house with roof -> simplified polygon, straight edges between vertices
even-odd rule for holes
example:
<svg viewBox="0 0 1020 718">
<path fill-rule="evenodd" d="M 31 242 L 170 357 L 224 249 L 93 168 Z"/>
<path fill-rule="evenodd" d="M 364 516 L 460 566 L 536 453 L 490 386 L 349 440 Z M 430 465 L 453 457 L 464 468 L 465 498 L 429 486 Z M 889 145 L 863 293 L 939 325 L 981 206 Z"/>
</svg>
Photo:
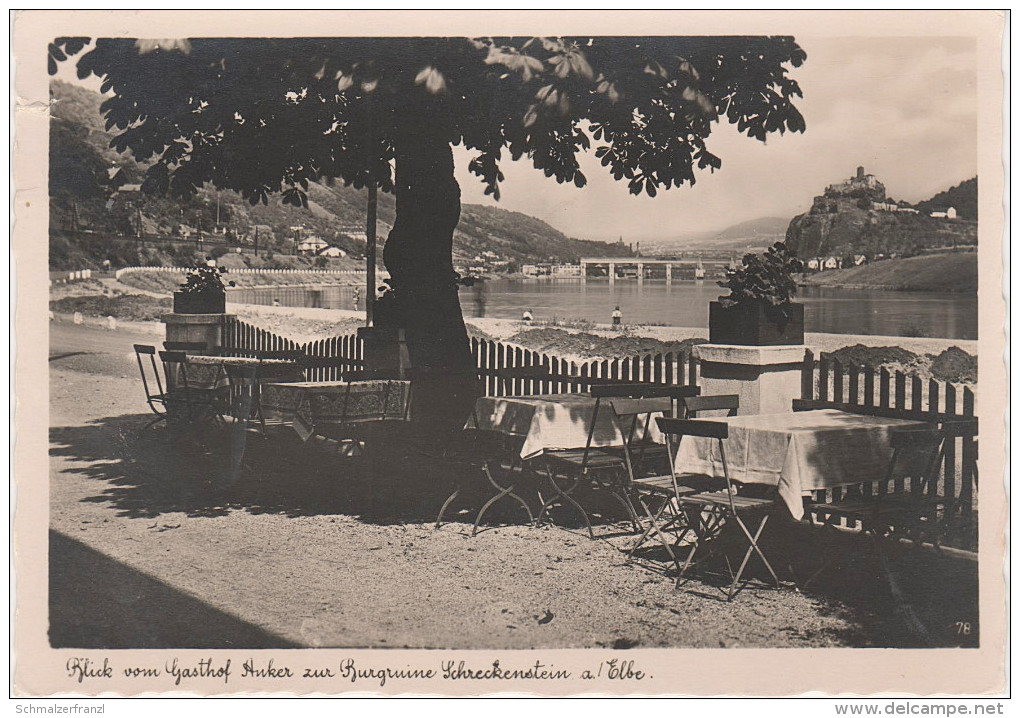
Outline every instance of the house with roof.
<svg viewBox="0 0 1020 718">
<path fill-rule="evenodd" d="M 314 235 L 310 236 L 298 243 L 295 250 L 300 254 L 307 254 L 316 255 L 329 247 L 328 243 Z"/>
<path fill-rule="evenodd" d="M 935 218 L 957 219 L 957 212 L 954 207 L 949 207 L 947 208 L 937 208 L 930 213 L 930 217 Z"/>
<path fill-rule="evenodd" d="M 335 246 L 329 246 L 319 252 L 317 256 L 322 256 L 332 258 L 342 258 L 346 257 L 346 252 Z"/>
</svg>

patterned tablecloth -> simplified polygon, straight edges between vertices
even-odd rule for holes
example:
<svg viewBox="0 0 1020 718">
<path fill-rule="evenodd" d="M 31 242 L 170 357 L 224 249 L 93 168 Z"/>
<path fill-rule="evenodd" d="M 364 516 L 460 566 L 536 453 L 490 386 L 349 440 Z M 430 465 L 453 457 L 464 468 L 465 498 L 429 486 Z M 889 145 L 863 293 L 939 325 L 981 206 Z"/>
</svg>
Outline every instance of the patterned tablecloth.
<svg viewBox="0 0 1020 718">
<path fill-rule="evenodd" d="M 883 477 L 891 458 L 890 433 L 895 429 L 923 427 L 928 425 L 918 421 L 862 415 L 827 409 L 785 414 L 753 415 L 714 419 L 729 424 L 729 435 L 724 444 L 730 479 L 740 482 L 778 486 L 779 494 L 797 521 L 803 517 L 803 496 L 806 492 L 873 481 Z M 706 475 L 723 478 L 718 440 L 698 437 L 685 437 L 681 442 L 675 463 L 676 473 Z M 923 467 L 925 456 L 905 457 L 905 466 L 915 472 Z"/>
<path fill-rule="evenodd" d="M 387 420 L 404 421 L 409 420 L 410 398 L 410 382 L 403 380 L 367 380 L 363 381 L 285 382 L 268 383 L 262 386 L 261 407 L 265 417 L 289 422 L 305 441 L 316 433 L 316 427 L 324 424 L 347 425 Z"/>
<path fill-rule="evenodd" d="M 519 455 L 525 460 L 541 455 L 545 450 L 564 449 L 580 449 L 585 447 L 595 412 L 596 400 L 587 394 L 554 394 L 517 397 L 481 397 L 477 401 L 465 428 L 493 431 L 525 439 Z M 593 447 L 623 446 L 623 434 L 615 419 L 609 400 L 604 399 L 599 409 L 592 441 Z M 650 439 L 661 442 L 661 436 L 654 421 L 647 432 Z M 634 436 L 640 437 L 644 430 L 645 418 L 641 416 Z"/>
<path fill-rule="evenodd" d="M 262 359 L 247 357 L 228 357 L 201 355 L 188 355 L 187 372 L 189 389 L 213 389 L 228 385 L 227 367 L 255 367 L 257 381 L 275 381 L 300 378 L 301 367 L 298 362 L 287 359 Z"/>
</svg>

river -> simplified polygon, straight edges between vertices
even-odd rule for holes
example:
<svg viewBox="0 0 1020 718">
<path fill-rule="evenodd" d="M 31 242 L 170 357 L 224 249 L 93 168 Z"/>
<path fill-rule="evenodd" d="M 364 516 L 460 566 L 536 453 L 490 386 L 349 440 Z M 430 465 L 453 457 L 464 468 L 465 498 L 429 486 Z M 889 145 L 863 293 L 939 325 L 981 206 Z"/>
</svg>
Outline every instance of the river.
<svg viewBox="0 0 1020 718">
<path fill-rule="evenodd" d="M 620 305 L 625 323 L 708 328 L 708 303 L 718 297 L 721 291 L 714 281 L 675 281 L 668 287 L 664 280 L 646 280 L 642 285 L 633 280 L 619 280 L 611 286 L 606 279 L 586 281 L 560 279 L 523 281 L 494 280 L 486 282 L 483 290 L 468 288 L 461 290 L 461 300 L 465 317 L 483 316 L 519 319 L 525 310 L 530 310 L 536 319 L 584 319 L 607 324 L 614 307 Z M 800 289 L 797 300 L 805 304 L 806 331 L 844 334 L 934 337 L 971 340 L 977 338 L 977 297 L 967 294 L 838 289 L 813 287 Z M 320 290 L 270 287 L 233 289 L 229 296 L 230 301 L 255 304 L 272 304 L 274 299 L 284 306 L 314 306 L 353 309 L 354 287 L 323 286 Z M 364 307 L 364 293 L 362 289 L 360 309 Z"/>
</svg>

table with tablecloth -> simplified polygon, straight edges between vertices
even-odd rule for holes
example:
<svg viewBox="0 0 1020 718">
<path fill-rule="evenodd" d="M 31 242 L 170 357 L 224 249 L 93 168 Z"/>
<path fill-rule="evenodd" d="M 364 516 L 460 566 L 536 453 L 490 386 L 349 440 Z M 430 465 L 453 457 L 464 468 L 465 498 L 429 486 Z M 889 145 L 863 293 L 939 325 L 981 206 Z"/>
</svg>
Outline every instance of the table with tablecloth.
<svg viewBox="0 0 1020 718">
<path fill-rule="evenodd" d="M 305 441 L 325 425 L 346 425 L 385 421 L 407 421 L 410 417 L 411 383 L 405 380 L 364 380 L 360 381 L 311 381 L 266 383 L 262 388 L 261 407 L 265 417 L 290 423 Z"/>
<path fill-rule="evenodd" d="M 727 468 L 731 479 L 736 482 L 777 486 L 779 495 L 797 521 L 803 517 L 803 497 L 806 492 L 869 482 L 882 478 L 891 458 L 890 434 L 895 430 L 930 426 L 920 421 L 857 414 L 831 409 L 780 414 L 752 415 L 714 419 L 728 423 L 728 437 L 724 441 Z M 683 437 L 675 459 L 677 474 L 698 474 L 722 478 L 724 474 L 717 440 L 700 437 Z M 920 455 L 904 462 L 908 468 L 923 469 L 924 456 Z"/>
<path fill-rule="evenodd" d="M 524 439 L 519 457 L 524 460 L 535 458 L 548 450 L 585 448 L 594 418 L 595 427 L 591 443 L 592 447 L 622 446 L 624 438 L 608 399 L 603 399 L 596 418 L 596 400 L 587 394 L 550 394 L 513 397 L 479 397 L 465 428 L 495 432 Z M 648 439 L 662 443 L 662 439 L 654 420 L 648 428 Z M 639 416 L 635 437 L 644 436 L 646 416 Z"/>
<path fill-rule="evenodd" d="M 256 381 L 276 381 L 300 378 L 301 367 L 298 361 L 287 359 L 262 359 L 250 357 L 239 357 L 204 355 L 187 355 L 187 377 L 189 389 L 213 389 L 228 385 L 227 367 L 246 368 L 254 368 Z"/>
</svg>

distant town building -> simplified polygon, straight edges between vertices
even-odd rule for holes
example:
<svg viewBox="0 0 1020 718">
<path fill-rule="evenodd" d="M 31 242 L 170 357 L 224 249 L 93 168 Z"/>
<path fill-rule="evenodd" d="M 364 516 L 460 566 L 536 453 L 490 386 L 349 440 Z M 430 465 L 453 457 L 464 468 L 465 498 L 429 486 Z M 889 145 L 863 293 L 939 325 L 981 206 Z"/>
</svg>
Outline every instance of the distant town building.
<svg viewBox="0 0 1020 718">
<path fill-rule="evenodd" d="M 356 241 L 367 243 L 368 238 L 365 226 L 355 225 L 345 225 L 347 226 L 342 226 L 337 229 L 337 234 L 346 236 Z"/>
<path fill-rule="evenodd" d="M 853 258 L 854 266 L 860 266 L 866 263 L 867 259 L 866 255 L 860 254 L 856 254 Z"/>
<path fill-rule="evenodd" d="M 930 213 L 930 217 L 935 218 L 957 219 L 957 212 L 954 207 L 945 208 L 945 209 L 935 209 Z"/>
<path fill-rule="evenodd" d="M 808 269 L 814 271 L 818 271 L 820 266 L 820 261 L 816 258 L 812 258 L 807 261 L 806 265 Z"/>
<path fill-rule="evenodd" d="M 312 235 L 297 244 L 296 251 L 300 254 L 318 254 L 324 250 L 329 246 L 326 242 L 314 235 Z"/>
<path fill-rule="evenodd" d="M 827 270 L 832 270 L 840 268 L 840 264 L 839 259 L 833 256 L 831 256 L 824 259 L 823 267 Z"/>
<path fill-rule="evenodd" d="M 334 246 L 329 246 L 319 252 L 319 256 L 334 258 L 342 258 L 346 257 L 346 252 L 339 248 Z"/>
</svg>

